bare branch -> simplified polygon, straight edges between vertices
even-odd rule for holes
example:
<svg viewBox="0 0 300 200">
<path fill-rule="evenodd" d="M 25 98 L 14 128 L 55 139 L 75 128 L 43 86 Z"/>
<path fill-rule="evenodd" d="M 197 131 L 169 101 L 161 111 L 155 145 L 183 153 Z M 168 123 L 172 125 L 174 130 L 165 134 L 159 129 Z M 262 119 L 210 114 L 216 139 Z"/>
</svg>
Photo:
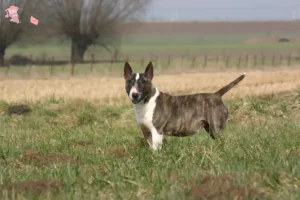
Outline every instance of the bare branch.
<svg viewBox="0 0 300 200">
<path fill-rule="evenodd" d="M 76 54 L 76 48 L 81 48 L 80 53 L 84 52 L 90 44 L 98 44 L 108 51 L 110 51 L 110 47 L 115 48 L 122 30 L 120 30 L 120 25 L 129 20 L 137 18 L 138 16 L 151 1 L 152 0 L 48 0 L 47 2 L 50 9 L 48 23 L 60 29 L 60 31 L 70 38 L 72 42 L 72 54 Z M 74 55 L 80 57 L 78 61 L 82 61 L 84 55 Z"/>
</svg>

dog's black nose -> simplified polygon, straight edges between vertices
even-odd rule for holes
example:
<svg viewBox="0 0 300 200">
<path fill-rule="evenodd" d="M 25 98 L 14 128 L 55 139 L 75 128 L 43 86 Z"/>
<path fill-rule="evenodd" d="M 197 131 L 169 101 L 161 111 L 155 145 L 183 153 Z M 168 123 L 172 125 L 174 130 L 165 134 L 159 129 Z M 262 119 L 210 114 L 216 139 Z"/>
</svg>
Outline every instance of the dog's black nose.
<svg viewBox="0 0 300 200">
<path fill-rule="evenodd" d="M 139 94 L 137 93 L 132 93 L 132 96 L 133 100 L 137 100 L 139 96 Z"/>
</svg>

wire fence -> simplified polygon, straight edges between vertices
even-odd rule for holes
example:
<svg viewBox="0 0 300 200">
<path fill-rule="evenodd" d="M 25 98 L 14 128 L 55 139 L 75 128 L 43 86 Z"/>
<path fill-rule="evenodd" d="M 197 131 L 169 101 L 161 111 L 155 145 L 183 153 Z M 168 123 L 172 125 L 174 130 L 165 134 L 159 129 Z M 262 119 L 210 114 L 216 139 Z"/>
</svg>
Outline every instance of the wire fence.
<svg viewBox="0 0 300 200">
<path fill-rule="evenodd" d="M 180 71 L 185 71 L 188 69 L 198 70 L 196 69 L 213 69 L 218 70 L 235 69 L 235 70 L 248 68 L 251 69 L 262 69 L 286 66 L 284 67 L 291 67 L 300 64 L 300 56 L 291 53 L 287 54 L 265 54 L 261 52 L 261 53 L 252 54 L 228 55 L 224 53 L 220 55 L 208 55 L 204 54 L 200 55 L 165 56 L 161 57 L 157 55 L 152 55 L 148 58 L 145 57 L 137 59 L 127 56 L 124 58 L 119 58 L 115 56 L 105 61 L 96 60 L 96 54 L 91 54 L 84 64 L 81 64 L 73 62 L 66 62 L 56 61 L 54 56 L 45 56 L 45 60 L 33 61 L 30 55 L 31 60 L 21 66 L 13 65 L 8 62 L 6 67 L 0 69 L 0 73 L 2 73 L 3 77 L 9 77 L 16 74 L 27 77 L 40 75 L 47 76 L 55 76 L 61 74 L 67 74 L 71 76 L 81 75 L 96 74 L 113 75 L 122 73 L 122 67 L 126 61 L 133 63 L 135 66 L 139 66 L 140 70 L 144 69 L 146 64 L 150 61 L 152 61 L 155 67 L 159 69 L 161 72 L 170 71 L 174 68 Z"/>
</svg>

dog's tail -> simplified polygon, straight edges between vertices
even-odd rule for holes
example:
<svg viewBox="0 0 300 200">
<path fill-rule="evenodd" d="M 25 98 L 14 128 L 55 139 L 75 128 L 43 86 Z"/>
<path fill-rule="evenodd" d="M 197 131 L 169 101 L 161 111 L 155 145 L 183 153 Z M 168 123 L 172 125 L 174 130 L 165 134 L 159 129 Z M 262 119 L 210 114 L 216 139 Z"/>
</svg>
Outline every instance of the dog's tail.
<svg viewBox="0 0 300 200">
<path fill-rule="evenodd" d="M 214 94 L 216 94 L 220 96 L 222 96 L 235 86 L 237 84 L 245 78 L 246 74 L 245 72 L 244 74 L 243 74 L 233 81 L 219 90 Z"/>
</svg>

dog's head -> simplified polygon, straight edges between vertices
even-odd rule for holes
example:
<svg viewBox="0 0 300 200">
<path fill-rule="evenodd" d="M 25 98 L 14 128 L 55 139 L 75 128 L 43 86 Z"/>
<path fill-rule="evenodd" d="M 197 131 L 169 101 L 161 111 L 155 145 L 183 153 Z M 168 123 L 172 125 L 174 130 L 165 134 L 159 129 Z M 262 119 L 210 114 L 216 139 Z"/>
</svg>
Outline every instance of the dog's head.
<svg viewBox="0 0 300 200">
<path fill-rule="evenodd" d="M 133 104 L 137 104 L 151 95 L 153 87 L 152 87 L 153 69 L 153 65 L 151 61 L 146 68 L 144 73 L 133 73 L 131 67 L 128 62 L 126 62 L 124 68 L 124 77 L 126 81 L 126 85 L 125 87 L 128 95 Z"/>
</svg>

